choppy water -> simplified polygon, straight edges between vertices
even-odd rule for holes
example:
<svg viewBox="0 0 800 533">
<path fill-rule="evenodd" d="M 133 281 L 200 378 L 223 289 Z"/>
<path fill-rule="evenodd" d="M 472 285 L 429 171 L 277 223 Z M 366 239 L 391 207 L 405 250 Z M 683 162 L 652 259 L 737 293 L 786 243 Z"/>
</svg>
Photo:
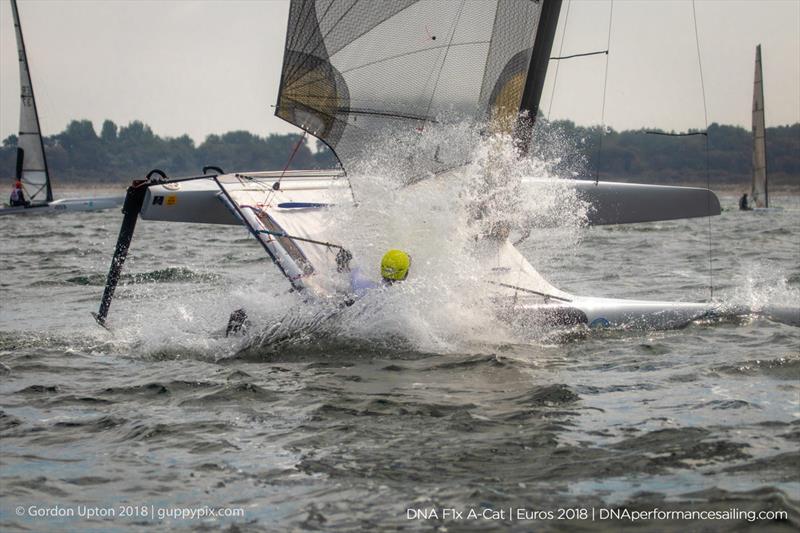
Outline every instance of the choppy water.
<svg viewBox="0 0 800 533">
<path fill-rule="evenodd" d="M 474 309 L 468 316 L 444 302 L 421 299 L 408 306 L 359 310 L 335 327 L 316 331 L 287 320 L 265 338 L 218 338 L 230 311 L 244 305 L 257 325 L 274 325 L 297 300 L 242 229 L 141 222 L 111 316 L 112 334 L 96 326 L 88 313 L 97 307 L 120 219 L 118 212 L 41 218 L 4 218 L 0 241 L 1 300 L 0 341 L 1 528 L 6 531 L 110 530 L 121 528 L 192 530 L 237 526 L 232 531 L 340 530 L 615 530 L 622 526 L 683 530 L 794 530 L 800 523 L 800 329 L 760 319 L 699 323 L 668 332 L 626 331 L 585 332 L 521 339 L 510 336 Z M 587 229 L 577 244 L 543 249 L 534 237 L 522 249 L 553 283 L 578 294 L 700 301 L 708 297 L 707 220 Z M 796 196 L 776 199 L 785 210 L 766 213 L 727 211 L 712 221 L 715 290 L 719 300 L 735 303 L 797 302 L 800 280 L 800 206 Z M 481 519 L 444 519 L 444 507 L 466 511 L 612 509 L 788 511 L 787 520 L 624 521 Z M 151 516 L 173 508 L 242 508 L 244 516 L 197 519 Z M 57 506 L 79 512 L 79 506 L 114 510 L 117 516 L 100 518 L 29 516 Z M 408 519 L 408 509 L 437 510 L 438 519 Z"/>
</svg>

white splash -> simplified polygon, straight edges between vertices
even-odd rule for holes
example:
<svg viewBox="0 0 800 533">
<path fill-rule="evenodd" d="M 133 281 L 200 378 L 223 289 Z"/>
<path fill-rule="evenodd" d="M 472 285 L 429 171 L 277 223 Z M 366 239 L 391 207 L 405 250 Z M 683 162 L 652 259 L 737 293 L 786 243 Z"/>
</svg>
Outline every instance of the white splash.
<svg viewBox="0 0 800 533">
<path fill-rule="evenodd" d="M 337 205 L 329 210 L 332 231 L 354 256 L 352 263 L 378 283 L 380 258 L 388 249 L 403 249 L 413 257 L 409 279 L 390 288 L 376 288 L 351 306 L 314 301 L 288 291 L 288 285 L 266 259 L 257 265 L 265 273 L 221 290 L 202 291 L 174 300 L 164 294 L 126 319 L 126 326 L 116 333 L 122 339 L 137 339 L 139 350 L 157 357 L 184 354 L 217 358 L 231 357 L 244 347 L 265 352 L 290 346 L 311 349 L 365 343 L 371 346 L 438 353 L 496 350 L 498 346 L 519 340 L 506 324 L 497 318 L 491 301 L 492 289 L 482 278 L 481 249 L 491 244 L 484 237 L 500 233 L 514 240 L 528 236 L 527 246 L 536 251 L 529 259 L 535 265 L 578 244 L 587 209 L 571 188 L 562 185 L 551 172 L 547 162 L 521 156 L 512 136 L 502 133 L 486 134 L 487 129 L 466 122 L 450 126 L 435 126 L 376 144 L 356 171 L 349 173 L 357 205 Z M 223 338 L 228 312 L 245 307 L 251 322 L 250 334 L 244 338 Z M 420 171 L 422 154 L 431 155 L 440 161 L 469 160 L 464 164 L 442 172 Z M 530 178 L 554 178 L 553 185 L 531 187 Z M 536 226 L 548 226 L 548 231 L 535 231 Z M 149 331 L 145 340 L 135 333 Z M 141 298 L 141 303 L 153 297 L 152 293 Z"/>
</svg>

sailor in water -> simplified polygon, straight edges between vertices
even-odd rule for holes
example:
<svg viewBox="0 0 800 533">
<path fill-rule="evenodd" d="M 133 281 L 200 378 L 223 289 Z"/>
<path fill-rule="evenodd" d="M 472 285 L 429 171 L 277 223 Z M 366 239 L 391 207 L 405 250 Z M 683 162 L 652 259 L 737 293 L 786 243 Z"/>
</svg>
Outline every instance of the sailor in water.
<svg viewBox="0 0 800 533">
<path fill-rule="evenodd" d="M 16 179 L 10 197 L 9 203 L 11 207 L 26 206 L 29 204 L 25 199 L 21 181 Z"/>
<path fill-rule="evenodd" d="M 385 286 L 389 286 L 407 279 L 411 263 L 411 256 L 402 250 L 391 249 L 383 257 L 381 263 L 381 272 L 382 284 L 377 283 L 364 275 L 360 268 L 356 267 L 349 268 L 349 262 L 352 257 L 346 250 L 342 255 L 340 269 L 349 269 L 350 275 L 350 293 L 343 301 L 343 306 L 349 307 L 355 303 L 356 299 L 363 297 L 371 290 Z M 245 332 L 249 323 L 247 312 L 243 309 L 239 309 L 231 313 L 225 332 L 225 337 Z"/>
<path fill-rule="evenodd" d="M 408 276 L 411 263 L 411 258 L 406 252 L 395 249 L 391 249 L 383 257 L 381 261 L 381 275 L 384 286 L 388 286 L 400 281 L 405 280 Z M 370 279 L 365 277 L 359 268 L 355 267 L 350 271 L 351 292 L 356 297 L 362 297 L 368 290 L 377 288 L 380 286 Z M 350 305 L 353 300 L 348 300 Z"/>
<path fill-rule="evenodd" d="M 739 202 L 739 209 L 742 210 L 750 210 L 747 193 L 744 193 L 740 199 Z"/>
</svg>

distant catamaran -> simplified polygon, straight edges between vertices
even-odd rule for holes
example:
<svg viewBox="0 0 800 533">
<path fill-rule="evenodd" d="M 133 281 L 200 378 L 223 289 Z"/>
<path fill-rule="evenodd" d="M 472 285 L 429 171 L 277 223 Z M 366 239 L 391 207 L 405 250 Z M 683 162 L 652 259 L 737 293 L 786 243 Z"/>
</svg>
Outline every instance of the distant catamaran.
<svg viewBox="0 0 800 533">
<path fill-rule="evenodd" d="M 11 0 L 11 4 L 17 41 L 20 72 L 20 122 L 17 146 L 17 156 L 15 178 L 21 185 L 21 189 L 24 196 L 25 205 L 0 208 L 0 215 L 31 213 L 45 213 L 49 214 L 70 211 L 93 211 L 113 208 L 122 204 L 125 196 L 86 198 L 71 198 L 54 200 L 52 190 L 50 175 L 45 154 L 42 136 L 27 57 L 22 33 L 16 0 Z"/>
<path fill-rule="evenodd" d="M 754 83 L 752 115 L 753 149 L 753 162 L 751 196 L 754 207 L 759 208 L 769 208 L 768 183 L 766 153 L 766 141 L 763 82 L 761 51 L 760 43 L 756 48 Z"/>
</svg>

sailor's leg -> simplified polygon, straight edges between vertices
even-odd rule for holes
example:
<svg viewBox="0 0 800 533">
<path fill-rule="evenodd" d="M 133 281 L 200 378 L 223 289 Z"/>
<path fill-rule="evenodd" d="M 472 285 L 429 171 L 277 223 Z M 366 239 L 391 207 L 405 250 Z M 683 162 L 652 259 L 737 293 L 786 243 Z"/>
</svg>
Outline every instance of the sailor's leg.
<svg viewBox="0 0 800 533">
<path fill-rule="evenodd" d="M 245 332 L 249 323 L 246 312 L 243 308 L 233 311 L 230 315 L 226 330 L 226 337 L 232 334 L 243 333 Z"/>
</svg>

